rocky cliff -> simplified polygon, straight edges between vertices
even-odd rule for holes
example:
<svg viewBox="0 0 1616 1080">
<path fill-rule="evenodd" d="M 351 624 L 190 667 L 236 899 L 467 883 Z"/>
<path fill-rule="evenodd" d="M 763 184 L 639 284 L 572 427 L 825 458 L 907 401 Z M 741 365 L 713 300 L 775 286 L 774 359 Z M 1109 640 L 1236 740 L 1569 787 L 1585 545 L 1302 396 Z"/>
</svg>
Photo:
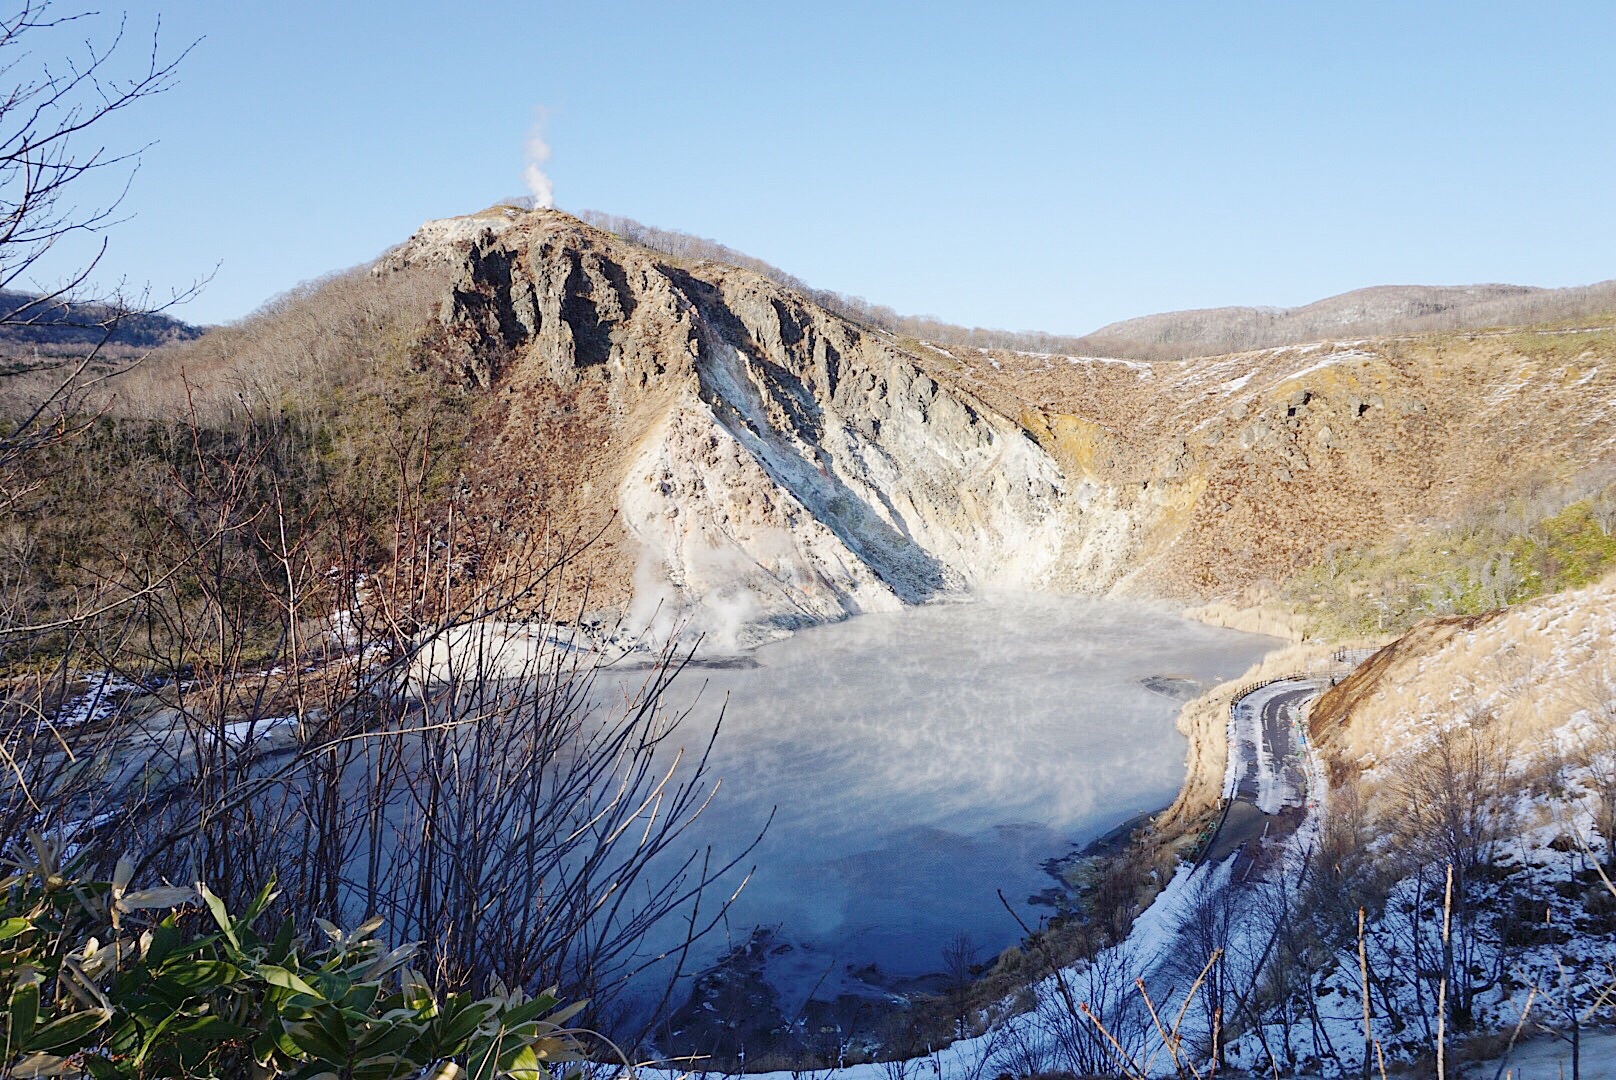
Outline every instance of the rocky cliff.
<svg viewBox="0 0 1616 1080">
<path fill-rule="evenodd" d="M 454 373 L 485 396 L 471 480 L 512 529 L 546 528 L 593 540 L 577 564 L 599 606 L 639 605 L 639 619 L 694 613 L 703 627 L 742 643 L 805 624 L 913 603 L 966 588 L 1138 593 L 1179 598 L 1228 596 L 1321 557 L 1331 545 L 1358 542 L 1463 511 L 1525 471 L 1565 472 L 1616 459 L 1616 363 L 1608 331 L 1319 344 L 1199 360 L 1151 363 L 948 349 L 854 325 L 755 273 L 715 262 L 682 265 L 555 211 L 494 212 L 430 225 L 380 263 L 380 273 L 422 262 L 449 266 L 453 282 L 438 312 Z"/>
<path fill-rule="evenodd" d="M 712 263 L 680 268 L 557 213 L 537 212 L 474 231 L 432 229 L 389 258 L 389 267 L 441 257 L 446 245 L 459 247 L 460 260 L 440 317 L 457 344 L 459 375 L 497 398 L 479 472 L 488 485 L 516 483 L 532 498 L 516 512 L 605 533 L 612 558 L 592 564 L 601 600 L 664 601 L 668 613 L 698 608 L 708 629 L 746 636 L 917 602 L 961 588 L 1050 588 L 1071 563 L 1071 541 L 1087 532 L 1128 527 L 1087 512 L 1056 463 L 1019 425 L 933 377 L 893 343 L 821 311 L 757 275 Z M 1101 590 L 1116 577 L 1116 566 L 1095 568 L 1084 583 Z"/>
</svg>

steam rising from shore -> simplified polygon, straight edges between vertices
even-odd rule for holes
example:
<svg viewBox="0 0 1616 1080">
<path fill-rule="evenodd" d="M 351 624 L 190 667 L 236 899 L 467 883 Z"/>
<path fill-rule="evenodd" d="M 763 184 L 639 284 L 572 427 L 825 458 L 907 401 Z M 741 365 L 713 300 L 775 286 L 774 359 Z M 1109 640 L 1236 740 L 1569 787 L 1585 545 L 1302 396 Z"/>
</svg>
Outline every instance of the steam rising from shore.
<svg viewBox="0 0 1616 1080">
<path fill-rule="evenodd" d="M 995 949 L 1017 935 L 995 892 L 1001 888 L 1030 922 L 1040 914 L 1022 899 L 1050 885 L 1041 863 L 1139 813 L 1171 803 L 1184 777 L 1185 738 L 1174 727 L 1180 703 L 1146 686 L 1151 675 L 1215 684 L 1246 669 L 1276 642 L 1190 622 L 1148 605 L 1036 595 L 1006 595 L 975 602 L 942 602 L 809 629 L 753 652 L 757 667 L 693 669 L 677 681 L 664 703 L 671 709 L 694 708 L 680 735 L 686 746 L 698 746 L 722 709 L 723 729 L 710 761 L 723 789 L 699 822 L 700 842 L 730 853 L 742 850 L 772 813 L 774 822 L 747 861 L 758 868 L 727 918 L 738 936 L 754 925 L 776 926 L 805 968 L 796 976 L 770 966 L 783 1002 L 815 988 L 829 1001 L 826 974 L 873 962 L 889 973 L 915 975 L 935 970 L 942 948 L 960 931 Z M 723 630 L 725 606 L 705 600 L 694 616 L 712 631 Z"/>
</svg>

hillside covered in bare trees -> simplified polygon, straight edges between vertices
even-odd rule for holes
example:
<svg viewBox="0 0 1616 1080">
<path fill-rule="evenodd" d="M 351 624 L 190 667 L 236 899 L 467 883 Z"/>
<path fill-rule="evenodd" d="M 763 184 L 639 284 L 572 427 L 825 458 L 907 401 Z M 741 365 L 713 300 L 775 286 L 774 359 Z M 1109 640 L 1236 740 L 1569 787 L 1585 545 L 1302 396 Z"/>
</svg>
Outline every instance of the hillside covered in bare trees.
<svg viewBox="0 0 1616 1080">
<path fill-rule="evenodd" d="M 1441 286 L 1382 286 L 1352 291 L 1295 308 L 1232 307 L 1165 313 L 1111 323 L 1082 338 L 1085 349 L 1099 354 L 1149 359 L 1170 359 L 1212 355 L 1336 339 L 1376 337 L 1569 322 L 1616 321 L 1616 280 L 1586 286 L 1552 289 L 1507 285 Z"/>
</svg>

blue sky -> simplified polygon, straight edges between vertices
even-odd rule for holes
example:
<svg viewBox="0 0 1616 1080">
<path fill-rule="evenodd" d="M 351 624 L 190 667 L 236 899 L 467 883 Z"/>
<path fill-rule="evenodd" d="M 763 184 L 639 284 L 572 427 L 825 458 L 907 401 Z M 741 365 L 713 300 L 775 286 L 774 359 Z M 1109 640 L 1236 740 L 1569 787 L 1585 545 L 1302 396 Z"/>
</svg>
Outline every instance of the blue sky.
<svg viewBox="0 0 1616 1080">
<path fill-rule="evenodd" d="M 129 7 L 131 29 L 147 33 L 158 13 L 169 48 L 200 38 L 174 89 L 100 131 L 113 149 L 158 140 L 145 154 L 103 269 L 163 289 L 219 269 L 182 317 L 206 323 L 237 318 L 298 281 L 368 260 L 430 218 L 471 211 L 522 190 L 523 143 L 537 106 L 546 106 L 557 204 L 605 210 L 719 239 L 825 287 L 966 324 L 1075 333 L 1154 311 L 1238 303 L 1292 305 L 1369 284 L 1493 282 L 1568 286 L 1616 276 L 1616 3 L 702 3 L 230 3 L 178 0 Z"/>
</svg>

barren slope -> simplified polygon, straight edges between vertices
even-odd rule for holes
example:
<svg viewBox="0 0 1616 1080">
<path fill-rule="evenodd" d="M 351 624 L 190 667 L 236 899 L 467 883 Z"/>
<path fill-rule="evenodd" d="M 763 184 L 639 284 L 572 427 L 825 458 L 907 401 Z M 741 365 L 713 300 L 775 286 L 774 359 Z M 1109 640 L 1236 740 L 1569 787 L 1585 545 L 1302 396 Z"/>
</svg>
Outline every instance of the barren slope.
<svg viewBox="0 0 1616 1080">
<path fill-rule="evenodd" d="M 557 212 L 534 212 L 514 221 L 493 220 L 467 241 L 459 230 L 436 228 L 389 257 L 387 268 L 440 258 L 447 245 L 460 259 L 441 317 L 459 343 L 459 375 L 492 393 L 472 476 L 513 527 L 603 533 L 588 562 L 596 598 L 606 602 L 670 600 L 703 608 L 711 628 L 774 630 L 910 603 L 965 586 L 1051 586 L 1073 518 L 1085 515 L 1067 499 L 1060 470 L 1013 422 L 942 386 L 893 345 L 812 306 L 756 274 L 712 263 L 680 269 Z"/>
<path fill-rule="evenodd" d="M 1525 479 L 1568 475 L 1616 456 L 1616 337 L 1609 331 L 1549 331 L 1334 343 L 1185 361 L 1147 363 L 942 348 L 851 324 L 754 272 L 707 261 L 683 266 L 554 211 L 434 222 L 385 260 L 380 272 L 420 262 L 448 263 L 455 278 L 439 317 L 457 343 L 456 374 L 487 395 L 473 476 L 486 511 L 510 528 L 601 534 L 586 561 L 597 601 L 620 606 L 632 596 L 703 608 L 710 626 L 754 634 L 925 599 L 961 587 L 1017 587 L 1093 593 L 1120 591 L 1185 598 L 1229 596 L 1319 559 L 1332 545 L 1367 542 L 1423 521 L 1450 517 Z"/>
</svg>

